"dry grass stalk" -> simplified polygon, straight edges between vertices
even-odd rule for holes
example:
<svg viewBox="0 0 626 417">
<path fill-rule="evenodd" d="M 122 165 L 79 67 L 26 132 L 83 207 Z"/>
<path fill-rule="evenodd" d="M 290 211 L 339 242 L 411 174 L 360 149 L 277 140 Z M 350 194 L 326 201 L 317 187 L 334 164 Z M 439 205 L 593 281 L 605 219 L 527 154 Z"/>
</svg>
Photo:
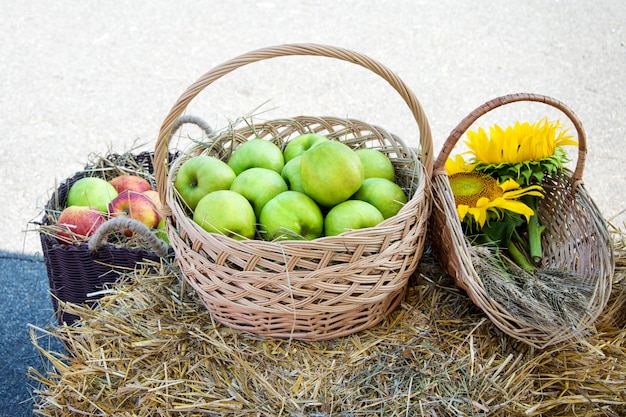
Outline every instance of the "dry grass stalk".
<svg viewBox="0 0 626 417">
<path fill-rule="evenodd" d="M 626 416 L 626 280 L 618 273 L 610 302 L 591 333 L 584 338 L 538 350 L 508 336 L 496 328 L 426 253 L 415 275 L 404 303 L 382 324 L 352 336 L 319 342 L 259 338 L 215 324 L 196 296 L 183 285 L 175 272 L 162 265 L 160 273 L 142 273 L 114 286 L 95 310 L 82 306 L 66 306 L 83 319 L 77 326 L 32 330 L 32 341 L 41 353 L 46 371 L 31 370 L 30 375 L 38 387 L 34 394 L 36 416 L 95 415 L 134 416 L 364 416 Z M 65 343 L 72 355 L 47 350 L 44 343 L 50 336 Z M 626 248 L 616 244 L 617 264 L 625 265 Z M 624 233 L 618 231 L 614 238 L 623 240 Z"/>
</svg>

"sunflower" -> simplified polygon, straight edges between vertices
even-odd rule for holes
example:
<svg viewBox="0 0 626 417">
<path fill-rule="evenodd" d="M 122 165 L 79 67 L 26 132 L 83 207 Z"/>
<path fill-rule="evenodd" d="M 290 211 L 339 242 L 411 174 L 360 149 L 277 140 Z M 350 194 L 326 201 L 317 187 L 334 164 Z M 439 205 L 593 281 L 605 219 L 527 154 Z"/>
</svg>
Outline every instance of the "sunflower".
<svg viewBox="0 0 626 417">
<path fill-rule="evenodd" d="M 470 149 L 468 153 L 473 155 L 472 163 L 478 165 L 477 169 L 502 179 L 513 178 L 525 184 L 530 184 L 534 178 L 540 183 L 546 173 L 553 175 L 568 162 L 568 157 L 562 147 L 577 144 L 562 126 L 559 121 L 551 122 L 543 118 L 533 124 L 516 122 L 513 126 L 509 126 L 504 129 L 496 124 L 489 128 L 489 135 L 482 127 L 475 131 L 468 131 L 466 144 Z"/>
<path fill-rule="evenodd" d="M 557 148 L 569 145 L 577 146 L 577 141 L 573 140 L 571 135 L 567 135 L 567 129 L 563 130 L 560 121 L 550 122 L 545 117 L 533 124 L 516 122 L 514 126 L 509 126 L 503 129 L 498 124 L 491 126 L 489 136 L 483 128 L 479 128 L 477 132 L 468 131 L 466 143 L 478 161 L 485 164 L 499 164 L 504 163 L 515 164 L 530 161 L 540 161 L 555 155 Z"/>
<path fill-rule="evenodd" d="M 470 164 L 464 159 L 462 155 L 456 155 L 454 159 L 450 157 L 446 161 L 445 166 L 446 172 L 449 176 L 461 172 L 469 172 L 473 171 L 477 164 Z"/>
<path fill-rule="evenodd" d="M 474 221 L 482 228 L 489 219 L 502 219 L 504 210 L 523 215 L 528 222 L 535 211 L 517 199 L 523 196 L 542 196 L 541 187 L 536 185 L 523 188 L 512 178 L 501 182 L 490 176 L 473 170 L 473 164 L 467 164 L 460 155 L 453 159 L 448 159 L 446 167 L 458 214 L 461 221 L 465 221 L 468 214 L 472 216 Z M 469 221 L 473 220 L 470 216 Z"/>
</svg>

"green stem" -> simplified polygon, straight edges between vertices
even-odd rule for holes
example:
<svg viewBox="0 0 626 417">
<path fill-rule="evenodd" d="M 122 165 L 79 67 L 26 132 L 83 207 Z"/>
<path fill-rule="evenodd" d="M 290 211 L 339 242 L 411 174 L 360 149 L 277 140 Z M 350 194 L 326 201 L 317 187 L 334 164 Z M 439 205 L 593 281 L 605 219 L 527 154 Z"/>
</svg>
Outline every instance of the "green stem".
<svg viewBox="0 0 626 417">
<path fill-rule="evenodd" d="M 526 256 L 518 247 L 512 239 L 510 239 L 507 247 L 509 254 L 516 264 L 526 271 L 528 272 L 532 272 L 536 270 L 535 266 L 531 264 L 528 260 Z"/>
<path fill-rule="evenodd" d="M 540 266 L 542 262 L 542 254 L 541 235 L 545 228 L 546 227 L 540 224 L 537 210 L 538 204 L 538 197 L 530 197 L 528 200 L 529 207 L 532 208 L 535 214 L 531 216 L 528 225 L 529 254 L 533 264 L 536 266 Z"/>
</svg>

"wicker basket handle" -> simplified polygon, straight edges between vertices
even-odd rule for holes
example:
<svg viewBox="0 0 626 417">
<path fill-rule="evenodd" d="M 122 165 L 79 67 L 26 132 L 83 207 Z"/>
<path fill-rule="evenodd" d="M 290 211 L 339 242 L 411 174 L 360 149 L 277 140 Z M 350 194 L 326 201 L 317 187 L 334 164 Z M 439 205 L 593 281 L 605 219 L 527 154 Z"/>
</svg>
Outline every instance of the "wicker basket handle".
<svg viewBox="0 0 626 417">
<path fill-rule="evenodd" d="M 160 130 L 155 147 L 155 179 L 162 203 L 166 206 L 165 198 L 167 186 L 169 139 L 175 123 L 192 100 L 204 89 L 215 81 L 236 69 L 252 63 L 277 57 L 303 55 L 334 58 L 356 64 L 370 70 L 385 80 L 398 92 L 410 109 L 417 123 L 419 129 L 421 150 L 423 155 L 422 161 L 429 176 L 432 174 L 433 160 L 432 138 L 429 124 L 421 105 L 414 94 L 403 81 L 382 64 L 364 55 L 345 49 L 331 46 L 312 44 L 286 44 L 278 46 L 263 48 L 246 53 L 223 63 L 217 66 L 202 76 L 188 88 L 179 98 L 165 118 Z"/>
<path fill-rule="evenodd" d="M 134 219 L 126 217 L 114 217 L 103 223 L 90 238 L 88 242 L 89 251 L 96 251 L 104 244 L 109 233 L 123 231 L 129 229 L 142 238 L 142 240 L 149 244 L 157 256 L 164 257 L 168 255 L 168 245 L 158 237 L 144 224 Z"/>
<path fill-rule="evenodd" d="M 538 94 L 522 93 L 517 93 L 503 96 L 493 99 L 478 107 L 462 120 L 452 131 L 443 146 L 434 164 L 433 171 L 433 175 L 446 175 L 445 164 L 451 152 L 461 137 L 472 124 L 480 117 L 492 110 L 503 105 L 521 101 L 541 102 L 556 108 L 565 114 L 572 122 L 577 132 L 578 138 L 578 154 L 576 167 L 571 179 L 574 192 L 578 185 L 582 183 L 582 179 L 587 150 L 586 143 L 586 136 L 581 121 L 570 108 L 561 102 L 553 98 Z"/>
</svg>

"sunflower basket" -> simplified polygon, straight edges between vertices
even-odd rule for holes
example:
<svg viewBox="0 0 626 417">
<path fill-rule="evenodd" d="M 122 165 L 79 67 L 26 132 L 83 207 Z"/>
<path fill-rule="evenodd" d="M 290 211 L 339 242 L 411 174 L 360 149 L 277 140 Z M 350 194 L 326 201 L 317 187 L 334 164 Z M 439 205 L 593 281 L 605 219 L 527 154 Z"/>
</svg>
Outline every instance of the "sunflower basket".
<svg viewBox="0 0 626 417">
<path fill-rule="evenodd" d="M 118 175 L 125 174 L 137 175 L 145 178 L 154 184 L 153 169 L 153 152 L 143 152 L 136 154 L 130 152 L 121 154 L 111 153 L 104 156 L 97 156 L 82 169 L 55 187 L 44 209 L 44 215 L 38 225 L 41 244 L 48 277 L 53 307 L 59 324 L 65 323 L 72 324 L 78 317 L 62 308 L 65 303 L 81 304 L 94 302 L 102 296 L 101 290 L 118 279 L 121 274 L 134 270 L 138 264 L 148 261 L 158 262 L 163 258 L 172 258 L 173 252 L 147 228 L 138 222 L 129 221 L 123 224 L 124 228 L 120 230 L 118 222 L 110 220 L 103 224 L 90 240 L 71 244 L 64 243 L 55 235 L 58 228 L 56 220 L 67 204 L 67 195 L 72 185 L 81 178 L 93 176 L 109 180 Z M 123 231 L 129 229 L 138 231 L 132 239 L 125 239 Z M 120 238 L 108 241 L 109 235 Z"/>
<path fill-rule="evenodd" d="M 587 333 L 604 308 L 610 295 L 614 270 L 614 259 L 612 241 L 605 221 L 583 184 L 582 178 L 586 154 L 586 136 L 581 122 L 571 109 L 558 100 L 543 95 L 522 93 L 503 96 L 486 102 L 468 115 L 452 130 L 434 164 L 432 181 L 433 201 L 431 223 L 433 252 L 443 267 L 455 280 L 457 286 L 465 290 L 475 305 L 482 309 L 498 328 L 509 335 L 537 348 L 543 348 Z M 483 245 L 470 240 L 464 233 L 446 165 L 452 151 L 462 136 L 478 119 L 494 109 L 516 102 L 543 103 L 558 110 L 571 121 L 576 131 L 578 151 L 575 171 L 562 167 L 556 175 L 546 174 L 542 179 L 543 197 L 538 200 L 537 216 L 545 227 L 541 236 L 543 252 L 541 271 L 548 271 L 546 276 L 556 279 L 567 276 L 568 282 L 545 282 L 543 272 L 528 273 L 520 269 L 510 272 L 514 279 L 502 279 L 501 288 L 495 292 L 492 284 L 501 278 L 492 266 L 493 254 Z M 544 304 L 529 296 L 542 291 L 550 295 Z M 574 310 L 567 314 L 567 307 Z"/>
<path fill-rule="evenodd" d="M 423 251 L 430 208 L 430 193 L 427 184 L 432 168 L 430 127 L 420 104 L 408 87 L 385 66 L 361 54 L 337 47 L 309 44 L 288 44 L 249 52 L 215 67 L 200 78 L 183 93 L 163 122 L 155 149 L 156 161 L 155 172 L 157 187 L 167 211 L 167 232 L 184 279 L 193 288 L 216 321 L 231 328 L 263 336 L 309 340 L 323 340 L 348 335 L 371 327 L 383 320 L 404 298 L 409 278 L 416 268 Z M 253 138 L 271 141 L 283 148 L 292 138 L 309 131 L 321 134 L 354 148 L 373 147 L 386 154 L 394 166 L 397 183 L 407 192 L 408 200 L 399 213 L 374 227 L 311 240 L 267 241 L 252 239 L 238 240 L 216 233 L 208 233 L 194 222 L 177 197 L 173 183 L 178 169 L 187 158 L 204 153 L 226 160 L 237 146 Z M 382 77 L 399 93 L 411 110 L 419 129 L 422 155 L 382 128 L 353 119 L 305 116 L 247 124 L 243 127 L 233 126 L 214 136 L 205 144 L 186 152 L 170 164 L 166 162 L 172 125 L 198 93 L 223 76 L 243 66 L 267 59 L 303 55 L 334 58 L 359 65 Z"/>
</svg>

